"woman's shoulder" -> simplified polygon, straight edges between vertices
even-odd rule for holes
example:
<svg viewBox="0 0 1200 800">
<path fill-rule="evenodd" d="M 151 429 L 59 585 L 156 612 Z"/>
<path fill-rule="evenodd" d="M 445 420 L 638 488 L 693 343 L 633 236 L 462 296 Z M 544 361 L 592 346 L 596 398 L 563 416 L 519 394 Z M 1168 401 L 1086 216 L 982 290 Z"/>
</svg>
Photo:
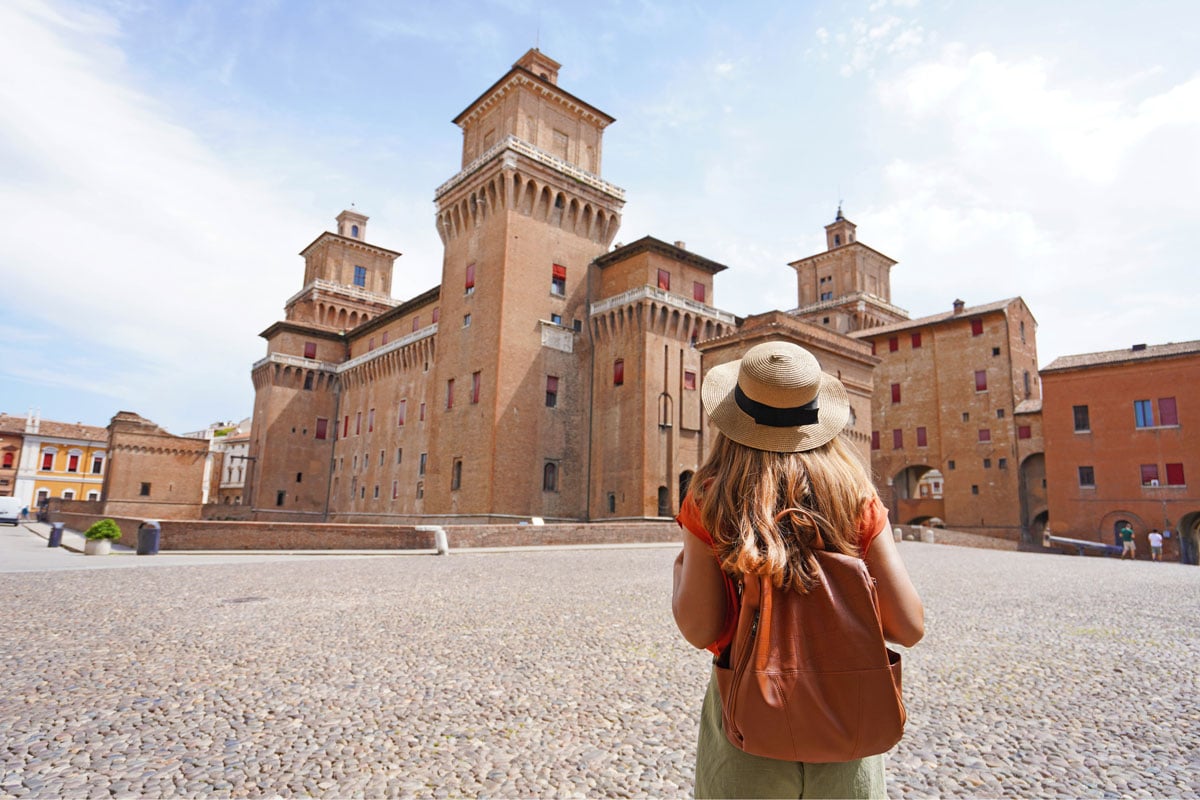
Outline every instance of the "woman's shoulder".
<svg viewBox="0 0 1200 800">
<path fill-rule="evenodd" d="M 712 536 L 702 523 L 700 508 L 692 492 L 689 492 L 681 505 L 680 512 L 675 518 L 677 523 L 691 534 L 708 544 L 712 545 Z"/>
</svg>

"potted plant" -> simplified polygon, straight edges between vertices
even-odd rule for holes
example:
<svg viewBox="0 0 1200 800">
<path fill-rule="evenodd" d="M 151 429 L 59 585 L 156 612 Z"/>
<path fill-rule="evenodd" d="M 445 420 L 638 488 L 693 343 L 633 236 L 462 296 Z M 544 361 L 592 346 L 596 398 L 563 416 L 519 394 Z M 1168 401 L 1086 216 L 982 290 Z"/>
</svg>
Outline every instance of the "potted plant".
<svg viewBox="0 0 1200 800">
<path fill-rule="evenodd" d="M 111 548 L 111 541 L 121 538 L 121 530 L 113 519 L 104 519 L 94 522 L 85 532 L 85 555 L 108 555 Z"/>
</svg>

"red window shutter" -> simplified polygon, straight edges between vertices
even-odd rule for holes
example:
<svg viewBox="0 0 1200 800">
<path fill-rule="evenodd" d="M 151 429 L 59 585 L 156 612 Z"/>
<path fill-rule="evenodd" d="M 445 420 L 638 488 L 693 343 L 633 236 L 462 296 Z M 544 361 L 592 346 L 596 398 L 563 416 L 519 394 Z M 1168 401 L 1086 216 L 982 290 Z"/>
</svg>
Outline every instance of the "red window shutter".
<svg viewBox="0 0 1200 800">
<path fill-rule="evenodd" d="M 919 332 L 915 332 L 911 334 L 911 345 L 913 349 L 917 349 L 921 348 L 922 344 L 922 334 Z"/>
<path fill-rule="evenodd" d="M 987 442 L 991 441 L 990 429 L 984 428 L 986 429 L 979 429 L 978 434 L 978 441 L 983 442 Z"/>
<path fill-rule="evenodd" d="M 880 431 L 872 431 L 871 438 L 871 450 L 880 450 Z"/>
<path fill-rule="evenodd" d="M 618 386 L 623 385 L 624 371 L 624 364 L 623 359 L 617 359 L 614 363 L 614 372 L 613 379 L 614 385 Z"/>
<path fill-rule="evenodd" d="M 398 426 L 402 426 L 405 424 L 406 414 L 406 407 L 407 401 L 406 399 L 402 399 L 399 404 L 398 415 Z"/>
<path fill-rule="evenodd" d="M 1159 476 L 1157 464 L 1144 464 L 1140 466 L 1141 478 L 1142 485 L 1152 485 L 1157 483 Z"/>
<path fill-rule="evenodd" d="M 304 358 L 312 360 L 312 359 L 316 359 L 317 346 L 315 342 L 306 342 L 304 345 Z"/>
<path fill-rule="evenodd" d="M 1174 486 L 1182 486 L 1186 484 L 1184 473 L 1184 467 L 1182 463 L 1166 463 L 1166 479 L 1167 485 Z"/>
<path fill-rule="evenodd" d="M 350 418 L 349 415 L 345 415 L 344 421 L 343 438 L 349 435 L 348 434 Z"/>
<path fill-rule="evenodd" d="M 480 398 L 481 374 L 480 372 L 474 372 L 472 375 L 472 387 L 471 402 L 477 404 Z"/>
<path fill-rule="evenodd" d="M 465 290 L 472 290 L 475 286 L 475 264 L 473 263 L 466 266 Z"/>
<path fill-rule="evenodd" d="M 670 274 L 668 270 L 659 269 L 657 272 L 657 286 L 660 290 L 669 291 L 670 289 Z"/>
<path fill-rule="evenodd" d="M 889 338 L 888 345 L 889 352 L 894 352 L 898 351 L 899 347 L 898 341 L 898 337 L 893 336 Z"/>
<path fill-rule="evenodd" d="M 979 336 L 983 334 L 983 323 L 982 319 L 971 319 L 971 328 L 972 336 Z"/>
<path fill-rule="evenodd" d="M 559 279 L 566 280 L 566 267 L 558 264 L 553 264 L 552 269 L 552 278 Z"/>
<path fill-rule="evenodd" d="M 975 388 L 977 392 L 987 391 L 987 375 L 986 371 L 980 370 L 975 372 Z"/>
<path fill-rule="evenodd" d="M 42 470 L 51 470 L 53 467 L 54 454 L 50 453 L 46 453 L 43 455 Z"/>
<path fill-rule="evenodd" d="M 440 313 L 440 307 L 435 307 L 432 312 L 432 323 L 435 324 L 439 321 Z"/>
<path fill-rule="evenodd" d="M 893 449 L 903 449 L 903 438 L 902 429 L 893 429 Z"/>
<path fill-rule="evenodd" d="M 1159 424 L 1163 426 L 1178 425 L 1178 418 L 1176 400 L 1173 396 L 1168 398 L 1159 398 L 1158 402 L 1159 410 Z"/>
<path fill-rule="evenodd" d="M 698 302 L 702 303 L 706 302 L 706 285 L 700 282 L 694 282 L 693 287 L 693 299 Z"/>
<path fill-rule="evenodd" d="M 1032 435 L 1031 426 L 1023 425 L 1018 427 L 1018 439 L 1030 439 Z"/>
<path fill-rule="evenodd" d="M 449 379 L 447 383 L 446 408 L 449 409 L 453 407 L 454 395 L 454 379 Z"/>
<path fill-rule="evenodd" d="M 559 382 L 559 378 L 555 376 L 547 376 L 546 389 L 547 393 L 556 393 L 558 390 Z"/>
<path fill-rule="evenodd" d="M 412 323 L 412 331 L 415 332 L 419 329 L 420 322 L 420 318 L 418 314 L 418 316 L 414 317 Z"/>
<path fill-rule="evenodd" d="M 898 383 L 891 383 L 891 403 L 901 403 L 901 385 Z"/>
<path fill-rule="evenodd" d="M 918 427 L 916 430 L 916 440 L 917 446 L 922 447 L 927 446 L 927 429 L 924 427 Z"/>
<path fill-rule="evenodd" d="M 362 412 L 356 412 L 355 423 L 355 428 L 356 436 L 361 434 Z"/>
<path fill-rule="evenodd" d="M 386 345 L 389 340 L 389 331 L 384 331 L 381 336 L 381 344 Z"/>
<path fill-rule="evenodd" d="M 325 440 L 327 437 L 328 419 L 324 418 L 317 418 L 316 422 L 315 439 L 320 440 Z"/>
<path fill-rule="evenodd" d="M 69 456 L 68 468 L 68 472 L 78 472 L 79 459 L 78 455 L 73 454 Z"/>
<path fill-rule="evenodd" d="M 368 432 L 373 432 L 374 425 L 375 409 L 371 408 L 368 413 Z"/>
</svg>

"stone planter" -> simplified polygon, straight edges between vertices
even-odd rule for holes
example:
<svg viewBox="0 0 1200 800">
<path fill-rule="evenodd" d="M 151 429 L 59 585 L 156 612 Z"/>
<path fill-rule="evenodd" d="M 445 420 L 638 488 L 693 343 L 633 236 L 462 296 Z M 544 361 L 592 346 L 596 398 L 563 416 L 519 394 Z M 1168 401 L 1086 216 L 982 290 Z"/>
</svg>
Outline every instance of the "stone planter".
<svg viewBox="0 0 1200 800">
<path fill-rule="evenodd" d="M 106 555 L 110 554 L 111 548 L 111 541 L 107 539 L 89 539 L 85 541 L 85 555 Z"/>
</svg>

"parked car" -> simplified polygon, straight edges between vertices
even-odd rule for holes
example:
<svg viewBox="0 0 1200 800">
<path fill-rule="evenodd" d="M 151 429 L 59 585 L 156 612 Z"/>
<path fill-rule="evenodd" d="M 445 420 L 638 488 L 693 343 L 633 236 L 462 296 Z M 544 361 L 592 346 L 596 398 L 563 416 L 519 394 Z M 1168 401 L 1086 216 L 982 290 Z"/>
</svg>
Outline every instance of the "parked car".
<svg viewBox="0 0 1200 800">
<path fill-rule="evenodd" d="M 19 498 L 8 496 L 0 497 L 0 523 L 7 523 L 14 526 L 19 523 L 22 509 L 25 505 Z"/>
</svg>

